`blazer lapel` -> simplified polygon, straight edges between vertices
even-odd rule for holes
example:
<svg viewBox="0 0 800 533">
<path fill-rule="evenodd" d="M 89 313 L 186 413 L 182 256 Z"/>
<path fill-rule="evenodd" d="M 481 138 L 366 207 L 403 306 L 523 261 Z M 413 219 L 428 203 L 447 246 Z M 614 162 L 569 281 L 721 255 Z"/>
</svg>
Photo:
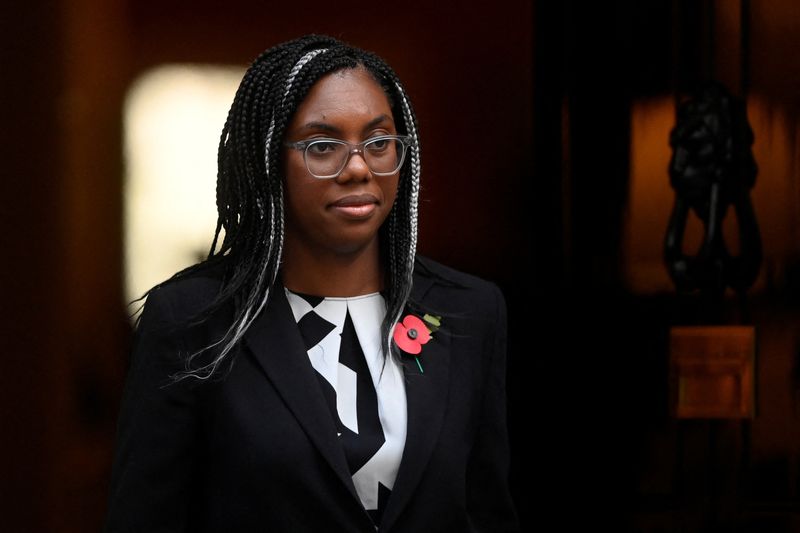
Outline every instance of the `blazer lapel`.
<svg viewBox="0 0 800 533">
<path fill-rule="evenodd" d="M 279 393 L 310 439 L 330 465 L 356 500 L 360 501 L 354 487 L 342 446 L 336 438 L 336 428 L 315 374 L 308 357 L 282 286 L 275 285 L 266 308 L 260 317 L 253 323 L 245 337 L 248 345 L 273 386 Z"/>
<path fill-rule="evenodd" d="M 429 342 L 423 346 L 419 358 L 423 373 L 419 369 L 412 356 L 405 360 L 404 371 L 406 379 L 407 413 L 407 436 L 403 455 L 396 480 L 381 525 L 381 530 L 388 530 L 401 514 L 403 509 L 408 503 L 422 476 L 438 438 L 444 416 L 448 393 L 450 352 L 451 340 L 446 327 L 433 334 Z M 424 297 L 433 282 L 429 277 L 415 276 L 415 283 L 411 293 L 413 301 L 424 304 Z"/>
</svg>

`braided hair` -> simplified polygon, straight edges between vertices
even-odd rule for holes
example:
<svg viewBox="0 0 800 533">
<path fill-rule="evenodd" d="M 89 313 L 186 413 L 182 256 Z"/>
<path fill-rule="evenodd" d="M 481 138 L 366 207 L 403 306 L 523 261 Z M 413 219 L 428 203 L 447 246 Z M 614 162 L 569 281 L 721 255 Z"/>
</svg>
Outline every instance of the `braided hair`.
<svg viewBox="0 0 800 533">
<path fill-rule="evenodd" d="M 247 70 L 239 86 L 222 131 L 218 152 L 217 201 L 218 219 L 210 251 L 205 261 L 178 272 L 169 281 L 194 273 L 208 265 L 225 264 L 225 273 L 220 290 L 215 299 L 191 321 L 196 324 L 208 318 L 225 303 L 234 302 L 234 317 L 225 334 L 210 346 L 187 357 L 185 370 L 175 378 L 193 377 L 203 379 L 210 377 L 230 353 L 268 302 L 280 268 L 285 230 L 283 183 L 283 145 L 285 133 L 292 116 L 311 88 L 323 75 L 343 69 L 364 68 L 383 88 L 391 105 L 398 132 L 410 136 L 409 156 L 401 169 L 396 200 L 387 219 L 378 231 L 385 271 L 387 312 L 381 327 L 385 356 L 396 352 L 390 335 L 410 295 L 417 237 L 420 154 L 415 116 L 406 93 L 393 70 L 378 56 L 326 36 L 308 35 L 276 46 L 262 53 Z M 213 348 L 213 359 L 198 365 L 192 364 L 197 355 Z"/>
</svg>

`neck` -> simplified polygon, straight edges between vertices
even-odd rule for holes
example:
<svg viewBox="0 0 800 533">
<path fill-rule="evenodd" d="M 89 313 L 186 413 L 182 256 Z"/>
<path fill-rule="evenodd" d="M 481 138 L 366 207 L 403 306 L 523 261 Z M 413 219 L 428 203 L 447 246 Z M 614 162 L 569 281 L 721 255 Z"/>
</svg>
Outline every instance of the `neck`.
<svg viewBox="0 0 800 533">
<path fill-rule="evenodd" d="M 344 297 L 357 296 L 380 291 L 383 287 L 383 273 L 380 263 L 378 240 L 374 239 L 366 248 L 351 253 L 343 254 L 328 251 L 310 250 L 304 247 L 292 246 L 288 241 L 284 248 L 281 272 L 282 280 L 285 287 L 295 292 L 323 296 Z"/>
</svg>

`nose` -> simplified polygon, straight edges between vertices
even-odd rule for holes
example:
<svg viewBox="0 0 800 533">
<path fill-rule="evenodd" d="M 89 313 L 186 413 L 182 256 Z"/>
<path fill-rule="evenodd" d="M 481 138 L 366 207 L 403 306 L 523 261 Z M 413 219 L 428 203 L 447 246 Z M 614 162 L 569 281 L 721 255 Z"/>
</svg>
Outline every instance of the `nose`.
<svg viewBox="0 0 800 533">
<path fill-rule="evenodd" d="M 337 182 L 344 183 L 348 181 L 363 181 L 372 177 L 371 172 L 364 158 L 363 152 L 355 147 L 350 153 L 347 161 L 341 173 L 336 178 Z"/>
</svg>

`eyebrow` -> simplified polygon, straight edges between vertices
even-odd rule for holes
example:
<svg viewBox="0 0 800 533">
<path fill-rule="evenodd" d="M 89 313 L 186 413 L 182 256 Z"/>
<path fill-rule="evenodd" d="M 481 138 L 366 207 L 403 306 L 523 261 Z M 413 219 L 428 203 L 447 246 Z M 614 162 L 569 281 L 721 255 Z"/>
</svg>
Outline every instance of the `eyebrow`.
<svg viewBox="0 0 800 533">
<path fill-rule="evenodd" d="M 330 124 L 323 122 L 309 122 L 300 127 L 301 130 L 318 130 L 327 131 L 333 133 L 337 133 L 341 130 Z"/>
<path fill-rule="evenodd" d="M 339 133 L 342 131 L 335 126 L 326 122 L 313 121 L 305 124 L 299 129 L 304 130 L 319 130 L 334 133 Z M 381 114 L 366 124 L 363 130 L 365 131 L 373 128 L 379 124 L 387 120 L 393 123 L 393 119 L 389 116 L 385 114 Z"/>
</svg>

